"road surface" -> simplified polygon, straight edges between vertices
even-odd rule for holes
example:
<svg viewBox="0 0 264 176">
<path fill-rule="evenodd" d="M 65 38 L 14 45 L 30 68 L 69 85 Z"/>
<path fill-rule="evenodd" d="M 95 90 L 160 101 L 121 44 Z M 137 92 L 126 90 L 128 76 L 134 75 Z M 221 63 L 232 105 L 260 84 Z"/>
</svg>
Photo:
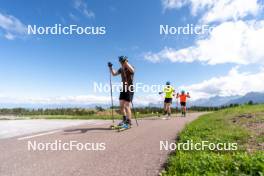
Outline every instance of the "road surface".
<svg viewBox="0 0 264 176">
<path fill-rule="evenodd" d="M 0 139 L 0 176 L 30 176 L 34 175 L 41 176 L 106 176 L 153 176 L 158 174 L 166 160 L 170 151 L 160 150 L 160 141 L 174 142 L 178 132 L 182 130 L 187 123 L 197 118 L 202 113 L 192 113 L 185 118 L 179 117 L 175 117 L 170 120 L 166 120 L 151 118 L 152 119 L 139 120 L 139 127 L 134 123 L 133 128 L 119 133 L 108 128 L 111 123 L 109 120 L 102 123 L 85 123 L 75 126 L 32 134 L 16 136 L 10 138 Z M 70 148 L 59 149 L 58 145 L 54 148 L 55 144 L 70 144 L 71 142 L 75 144 L 77 143 L 81 146 L 88 146 L 78 150 L 76 146 L 69 151 L 65 150 Z M 53 148 L 49 144 L 54 143 Z M 33 145 L 35 145 L 35 151 L 33 151 Z"/>
<path fill-rule="evenodd" d="M 75 126 L 84 124 L 89 125 L 96 125 L 108 123 L 107 121 L 97 120 L 0 120 L 0 139 L 13 137 L 15 136 L 24 135 L 52 130 L 54 130 L 71 126 Z"/>
</svg>

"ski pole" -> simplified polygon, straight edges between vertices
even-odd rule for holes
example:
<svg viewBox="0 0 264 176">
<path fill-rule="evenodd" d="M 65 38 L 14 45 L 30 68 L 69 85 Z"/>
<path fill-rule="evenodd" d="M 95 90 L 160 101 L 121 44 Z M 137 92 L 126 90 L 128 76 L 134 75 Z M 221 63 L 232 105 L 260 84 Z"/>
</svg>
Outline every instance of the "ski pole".
<svg viewBox="0 0 264 176">
<path fill-rule="evenodd" d="M 178 98 L 176 98 L 176 115 L 178 112 Z"/>
<path fill-rule="evenodd" d="M 136 113 L 134 109 L 134 106 L 132 101 L 131 100 L 132 109 L 134 116 L 137 126 L 139 126 L 138 123 Z"/>
<path fill-rule="evenodd" d="M 165 112 L 164 98 L 162 94 L 164 92 L 159 92 L 160 97 L 161 97 L 160 107 L 161 111 L 161 115 L 164 110 Z"/>
<path fill-rule="evenodd" d="M 178 113 L 179 101 L 179 93 L 177 93 L 176 96 L 176 115 Z"/>
<path fill-rule="evenodd" d="M 112 74 L 110 70 L 110 89 L 111 93 L 110 91 L 111 99 L 111 110 L 112 108 L 111 113 L 113 124 L 115 121 L 114 122 L 113 108 L 114 108 L 113 105 L 113 97 L 112 84 Z"/>
</svg>

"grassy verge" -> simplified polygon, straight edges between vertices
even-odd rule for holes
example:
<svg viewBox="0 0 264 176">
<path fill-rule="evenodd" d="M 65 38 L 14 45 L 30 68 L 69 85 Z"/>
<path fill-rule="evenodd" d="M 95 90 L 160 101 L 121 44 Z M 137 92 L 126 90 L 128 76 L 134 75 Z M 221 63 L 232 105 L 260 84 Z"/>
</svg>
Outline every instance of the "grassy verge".
<svg viewBox="0 0 264 176">
<path fill-rule="evenodd" d="M 264 105 L 257 105 L 255 106 L 242 106 L 223 110 L 213 113 L 204 115 L 187 126 L 181 133 L 179 137 L 178 143 L 185 143 L 188 141 L 192 140 L 194 144 L 199 143 L 203 141 L 207 141 L 211 143 L 237 143 L 238 149 L 234 151 L 223 151 L 206 149 L 202 151 L 193 150 L 191 151 L 176 150 L 169 158 L 166 168 L 162 173 L 163 176 L 178 175 L 238 175 L 236 176 L 245 175 L 264 175 L 264 153 L 263 149 L 264 139 L 263 134 L 264 136 Z"/>
</svg>

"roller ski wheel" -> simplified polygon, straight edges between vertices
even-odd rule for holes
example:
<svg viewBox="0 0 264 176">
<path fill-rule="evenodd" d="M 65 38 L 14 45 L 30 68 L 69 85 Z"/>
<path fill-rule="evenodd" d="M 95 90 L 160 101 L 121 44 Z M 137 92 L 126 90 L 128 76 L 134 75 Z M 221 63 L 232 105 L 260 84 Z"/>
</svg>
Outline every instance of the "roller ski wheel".
<svg viewBox="0 0 264 176">
<path fill-rule="evenodd" d="M 115 130 L 121 128 L 121 126 L 117 125 L 112 125 L 111 124 L 110 129 Z"/>
<path fill-rule="evenodd" d="M 128 124 L 123 124 L 125 125 L 121 126 L 122 127 L 118 129 L 118 132 L 120 132 L 130 129 L 132 126 Z"/>
</svg>

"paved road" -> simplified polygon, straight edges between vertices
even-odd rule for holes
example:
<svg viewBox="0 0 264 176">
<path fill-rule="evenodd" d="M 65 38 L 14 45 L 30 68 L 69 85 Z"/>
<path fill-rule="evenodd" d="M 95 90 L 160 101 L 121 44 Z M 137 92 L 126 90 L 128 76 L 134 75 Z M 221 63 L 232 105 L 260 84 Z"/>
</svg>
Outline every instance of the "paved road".
<svg viewBox="0 0 264 176">
<path fill-rule="evenodd" d="M 0 176 L 30 176 L 34 175 L 43 176 L 71 176 L 73 175 L 88 176 L 148 176 L 157 175 L 163 164 L 166 161 L 169 151 L 160 150 L 160 141 L 166 141 L 173 142 L 178 132 L 184 128 L 185 124 L 195 119 L 201 114 L 197 113 L 189 114 L 187 118 L 183 118 L 177 117 L 170 120 L 139 120 L 139 127 L 134 126 L 132 129 L 119 133 L 108 128 L 111 122 L 103 124 L 83 124 L 78 126 L 70 127 L 59 130 L 37 134 L 16 137 L 5 139 L 0 139 Z M 71 141 L 83 144 L 89 144 L 88 148 L 93 150 L 86 150 L 78 151 L 75 147 L 72 151 L 54 150 L 43 151 L 42 144 L 55 143 L 67 144 Z M 35 151 L 28 151 L 28 143 L 35 143 L 39 145 L 41 150 Z M 100 150 L 103 146 L 96 146 L 96 144 L 104 146 L 106 150 Z"/>
<path fill-rule="evenodd" d="M 109 123 L 109 122 L 101 120 L 0 120 L 0 139 L 7 138 L 35 133 L 43 132 L 47 131 L 60 129 L 62 128 L 80 125 L 84 124 L 89 125 L 95 125 Z"/>
</svg>

